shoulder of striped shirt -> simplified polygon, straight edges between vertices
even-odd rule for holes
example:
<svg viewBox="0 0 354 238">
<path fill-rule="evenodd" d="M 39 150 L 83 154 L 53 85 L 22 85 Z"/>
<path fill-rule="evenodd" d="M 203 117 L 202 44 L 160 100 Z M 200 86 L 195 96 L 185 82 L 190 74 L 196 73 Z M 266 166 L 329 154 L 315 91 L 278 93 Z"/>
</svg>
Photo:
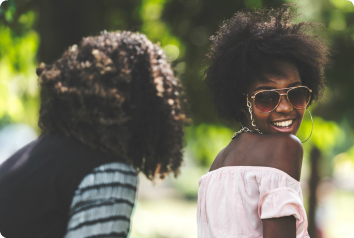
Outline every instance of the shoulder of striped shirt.
<svg viewBox="0 0 354 238">
<path fill-rule="evenodd" d="M 93 172 L 84 177 L 74 195 L 70 209 L 68 226 L 65 238 L 79 238 L 88 237 L 92 238 L 107 237 L 127 237 L 130 227 L 130 218 L 135 201 L 137 181 L 137 173 L 133 168 L 123 163 L 117 162 L 105 164 L 95 168 Z"/>
</svg>

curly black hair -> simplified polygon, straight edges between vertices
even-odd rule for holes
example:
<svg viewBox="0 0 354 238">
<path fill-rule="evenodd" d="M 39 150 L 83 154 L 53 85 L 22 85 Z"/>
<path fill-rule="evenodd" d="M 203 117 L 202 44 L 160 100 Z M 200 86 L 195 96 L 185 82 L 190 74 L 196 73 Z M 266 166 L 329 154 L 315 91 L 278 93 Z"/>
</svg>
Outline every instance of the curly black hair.
<svg viewBox="0 0 354 238">
<path fill-rule="evenodd" d="M 212 42 L 211 49 L 205 60 L 209 65 L 204 73 L 206 85 L 210 93 L 217 112 L 220 117 L 232 121 L 239 121 L 241 110 L 246 104 L 245 92 L 250 84 L 256 79 L 262 80 L 264 74 L 271 74 L 284 75 L 278 61 L 285 61 L 293 63 L 297 68 L 303 85 L 308 86 L 312 91 L 311 102 L 320 98 L 324 90 L 324 68 L 328 61 L 328 46 L 325 40 L 312 32 L 321 32 L 321 24 L 310 22 L 291 23 L 295 15 L 290 8 L 291 4 L 284 4 L 278 10 L 264 9 L 254 12 L 237 12 L 233 17 L 222 24 L 216 34 L 210 38 Z"/>
<path fill-rule="evenodd" d="M 44 132 L 60 132 L 70 137 L 76 138 L 83 143 L 108 154 L 122 158 L 130 165 L 142 172 L 151 180 L 158 174 L 162 179 L 168 172 L 173 172 L 176 177 L 182 162 L 183 134 L 183 126 L 188 119 L 181 106 L 183 103 L 181 97 L 183 93 L 180 82 L 174 75 L 163 51 L 159 46 L 149 41 L 145 35 L 139 33 L 125 32 L 103 32 L 98 36 L 84 38 L 79 46 L 73 44 L 52 66 L 41 63 L 37 70 L 40 84 L 47 96 L 45 101 L 41 104 L 39 123 Z"/>
</svg>

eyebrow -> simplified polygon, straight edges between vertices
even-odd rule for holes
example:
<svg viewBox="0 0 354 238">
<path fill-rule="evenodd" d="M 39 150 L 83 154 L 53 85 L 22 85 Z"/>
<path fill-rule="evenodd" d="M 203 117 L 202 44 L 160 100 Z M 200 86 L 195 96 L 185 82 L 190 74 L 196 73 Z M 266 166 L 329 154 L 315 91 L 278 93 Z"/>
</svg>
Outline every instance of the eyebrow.
<svg viewBox="0 0 354 238">
<path fill-rule="evenodd" d="M 275 87 L 269 86 L 259 86 L 261 87 L 257 87 L 254 91 L 255 92 L 261 90 L 266 90 L 275 89 Z M 298 82 L 294 82 L 288 85 L 287 88 L 293 87 L 296 86 L 302 85 L 301 81 L 296 81 Z M 269 82 L 270 82 L 277 83 L 274 81 L 269 80 Z"/>
</svg>

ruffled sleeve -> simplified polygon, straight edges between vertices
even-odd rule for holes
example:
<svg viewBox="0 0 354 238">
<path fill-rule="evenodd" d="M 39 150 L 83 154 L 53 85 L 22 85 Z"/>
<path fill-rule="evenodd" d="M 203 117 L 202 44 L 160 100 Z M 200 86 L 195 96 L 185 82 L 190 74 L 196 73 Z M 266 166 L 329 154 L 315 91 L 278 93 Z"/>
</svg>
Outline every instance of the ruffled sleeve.
<svg viewBox="0 0 354 238">
<path fill-rule="evenodd" d="M 259 189 L 260 189 L 260 197 L 258 205 L 258 214 L 261 220 L 262 219 L 276 218 L 293 215 L 296 219 L 296 238 L 302 238 L 309 237 L 307 231 L 307 216 L 303 204 L 302 191 L 301 193 L 300 183 L 294 179 L 284 172 L 279 170 L 274 170 L 273 174 L 268 172 L 268 173 L 262 177 Z"/>
</svg>

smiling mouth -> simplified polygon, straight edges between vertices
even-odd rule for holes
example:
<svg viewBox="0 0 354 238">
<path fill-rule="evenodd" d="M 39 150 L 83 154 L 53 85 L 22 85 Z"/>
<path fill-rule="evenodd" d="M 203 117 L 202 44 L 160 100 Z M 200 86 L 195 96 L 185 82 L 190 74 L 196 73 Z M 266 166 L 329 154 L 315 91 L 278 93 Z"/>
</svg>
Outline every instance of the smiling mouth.
<svg viewBox="0 0 354 238">
<path fill-rule="evenodd" d="M 290 127 L 292 125 L 294 120 L 287 120 L 285 121 L 275 122 L 271 122 L 271 124 L 277 127 L 282 128 Z"/>
</svg>

